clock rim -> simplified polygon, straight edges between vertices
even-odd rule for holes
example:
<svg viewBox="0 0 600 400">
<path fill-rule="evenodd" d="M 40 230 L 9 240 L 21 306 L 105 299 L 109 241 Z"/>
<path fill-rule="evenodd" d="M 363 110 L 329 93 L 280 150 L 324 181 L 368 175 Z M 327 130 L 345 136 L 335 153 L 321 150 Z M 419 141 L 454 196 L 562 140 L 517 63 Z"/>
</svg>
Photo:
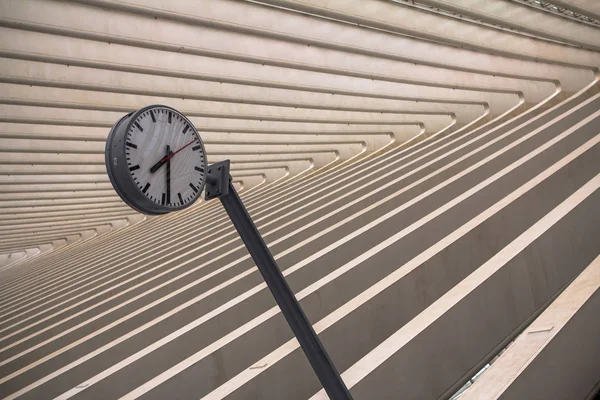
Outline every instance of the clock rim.
<svg viewBox="0 0 600 400">
<path fill-rule="evenodd" d="M 134 113 L 132 112 L 120 118 L 111 129 L 106 141 L 105 152 L 105 164 L 109 178 L 114 189 L 121 199 L 123 201 L 131 208 L 140 213 L 153 215 L 155 213 L 145 209 L 146 208 L 140 208 L 121 187 L 116 176 L 121 171 L 117 171 L 122 163 L 117 162 L 117 166 L 114 166 L 111 159 L 113 155 L 111 147 L 115 139 L 117 139 L 117 134 L 120 133 L 120 129 L 124 120 L 130 117 Z"/>
</svg>

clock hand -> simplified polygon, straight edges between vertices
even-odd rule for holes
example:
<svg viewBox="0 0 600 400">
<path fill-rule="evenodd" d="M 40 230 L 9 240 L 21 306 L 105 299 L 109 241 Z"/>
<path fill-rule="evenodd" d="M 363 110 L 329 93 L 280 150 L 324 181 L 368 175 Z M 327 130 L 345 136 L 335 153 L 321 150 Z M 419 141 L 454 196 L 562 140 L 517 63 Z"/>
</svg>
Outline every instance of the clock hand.
<svg viewBox="0 0 600 400">
<path fill-rule="evenodd" d="M 171 162 L 169 157 L 166 162 L 166 205 L 170 204 L 170 191 L 171 171 L 170 164 Z M 170 146 L 168 145 L 166 146 L 167 156 L 171 156 Z"/>
<path fill-rule="evenodd" d="M 169 154 L 168 154 L 160 160 L 153 166 L 151 167 L 150 172 L 153 173 L 155 172 L 171 158 L 176 154 L 187 147 L 192 144 L 197 140 L 195 139 L 193 140 L 176 151 Z"/>
</svg>

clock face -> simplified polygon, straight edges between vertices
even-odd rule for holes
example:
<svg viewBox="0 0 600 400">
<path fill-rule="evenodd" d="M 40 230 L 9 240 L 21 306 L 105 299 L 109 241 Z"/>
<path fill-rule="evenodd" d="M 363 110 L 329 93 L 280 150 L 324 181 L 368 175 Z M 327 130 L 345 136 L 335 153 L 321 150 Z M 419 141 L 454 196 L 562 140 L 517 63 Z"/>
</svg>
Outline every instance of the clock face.
<svg viewBox="0 0 600 400">
<path fill-rule="evenodd" d="M 139 211 L 151 214 L 159 214 L 187 207 L 198 199 L 204 186 L 207 166 L 206 156 L 203 144 L 193 124 L 178 111 L 166 106 L 149 106 L 126 116 L 114 126 L 107 142 L 107 168 L 114 187 L 126 203 Z"/>
</svg>

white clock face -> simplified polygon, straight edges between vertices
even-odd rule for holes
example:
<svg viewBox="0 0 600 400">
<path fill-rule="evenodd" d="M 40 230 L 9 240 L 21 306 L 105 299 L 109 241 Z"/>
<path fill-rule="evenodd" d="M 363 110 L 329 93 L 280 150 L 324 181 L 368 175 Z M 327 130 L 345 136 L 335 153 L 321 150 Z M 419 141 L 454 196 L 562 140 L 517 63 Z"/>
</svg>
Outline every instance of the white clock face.
<svg viewBox="0 0 600 400">
<path fill-rule="evenodd" d="M 176 111 L 169 108 L 157 106 L 148 109 L 140 114 L 129 123 L 129 127 L 125 135 L 125 151 L 128 170 L 133 180 L 143 195 L 156 204 L 168 208 L 180 208 L 195 201 L 199 195 L 205 181 L 206 157 L 203 146 L 196 130 L 188 120 Z"/>
</svg>

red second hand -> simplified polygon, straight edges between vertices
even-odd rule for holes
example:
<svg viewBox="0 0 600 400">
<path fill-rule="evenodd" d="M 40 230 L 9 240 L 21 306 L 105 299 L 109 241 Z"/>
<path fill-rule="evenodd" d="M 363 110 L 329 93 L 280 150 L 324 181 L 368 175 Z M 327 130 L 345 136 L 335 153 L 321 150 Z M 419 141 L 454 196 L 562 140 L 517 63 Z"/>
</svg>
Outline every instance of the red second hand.
<svg viewBox="0 0 600 400">
<path fill-rule="evenodd" d="M 176 151 L 171 153 L 159 161 L 162 163 L 163 163 L 167 161 L 171 158 L 176 154 L 190 145 L 196 141 L 196 138 L 189 143 L 182 147 Z"/>
</svg>

